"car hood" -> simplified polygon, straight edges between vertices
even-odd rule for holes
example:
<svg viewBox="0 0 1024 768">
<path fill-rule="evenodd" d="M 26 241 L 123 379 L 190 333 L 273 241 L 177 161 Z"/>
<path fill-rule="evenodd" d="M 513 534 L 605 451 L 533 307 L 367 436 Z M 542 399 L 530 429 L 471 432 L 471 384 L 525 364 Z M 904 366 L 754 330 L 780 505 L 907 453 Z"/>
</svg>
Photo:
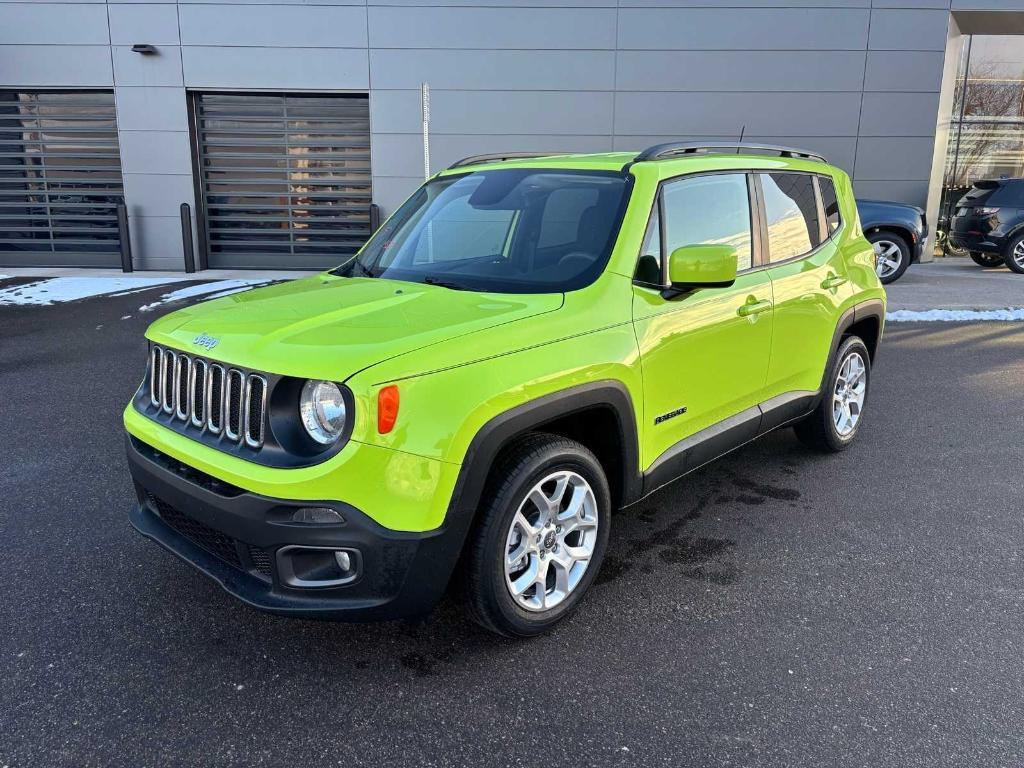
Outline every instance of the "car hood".
<svg viewBox="0 0 1024 768">
<path fill-rule="evenodd" d="M 176 311 L 152 323 L 146 334 L 151 341 L 215 360 L 272 373 L 339 381 L 386 359 L 492 327 L 557 310 L 563 303 L 563 294 L 498 294 L 457 291 L 438 286 L 375 278 L 353 278 L 321 275 L 231 295 Z"/>
</svg>

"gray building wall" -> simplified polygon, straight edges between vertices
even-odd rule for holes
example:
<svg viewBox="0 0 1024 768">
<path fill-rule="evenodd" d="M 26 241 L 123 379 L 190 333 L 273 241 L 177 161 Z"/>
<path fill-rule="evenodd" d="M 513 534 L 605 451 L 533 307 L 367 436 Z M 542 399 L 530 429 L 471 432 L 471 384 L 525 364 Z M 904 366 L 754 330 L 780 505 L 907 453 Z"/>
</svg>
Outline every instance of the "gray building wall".
<svg viewBox="0 0 1024 768">
<path fill-rule="evenodd" d="M 137 2 L 0 2 L 0 87 L 114 87 L 125 185 L 137 264 L 143 268 L 178 269 L 183 265 L 178 205 L 194 201 L 185 89 L 357 91 L 370 93 L 374 198 L 386 215 L 423 179 L 419 83 L 431 83 L 431 163 L 435 170 L 464 155 L 488 151 L 640 149 L 658 141 L 681 138 L 737 138 L 795 145 L 822 152 L 853 175 L 858 194 L 925 204 L 931 172 L 951 0 L 556 0 L 371 0 L 310 5 L 300 0 Z M 1024 11 L 1024 0 L 952 0 L 956 8 Z M 142 56 L 129 50 L 134 42 L 157 45 L 158 56 Z"/>
</svg>

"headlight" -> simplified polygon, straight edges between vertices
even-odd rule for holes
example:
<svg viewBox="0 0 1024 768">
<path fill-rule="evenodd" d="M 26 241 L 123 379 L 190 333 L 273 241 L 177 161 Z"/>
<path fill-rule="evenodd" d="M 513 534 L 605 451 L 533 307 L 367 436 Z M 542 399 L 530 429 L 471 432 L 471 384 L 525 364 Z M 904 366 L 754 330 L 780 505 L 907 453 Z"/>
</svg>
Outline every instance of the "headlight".
<svg viewBox="0 0 1024 768">
<path fill-rule="evenodd" d="M 346 405 L 340 388 L 332 382 L 311 380 L 306 382 L 302 389 L 299 402 L 299 410 L 302 423 L 309 436 L 319 443 L 326 445 L 336 442 L 344 430 L 347 417 Z"/>
</svg>

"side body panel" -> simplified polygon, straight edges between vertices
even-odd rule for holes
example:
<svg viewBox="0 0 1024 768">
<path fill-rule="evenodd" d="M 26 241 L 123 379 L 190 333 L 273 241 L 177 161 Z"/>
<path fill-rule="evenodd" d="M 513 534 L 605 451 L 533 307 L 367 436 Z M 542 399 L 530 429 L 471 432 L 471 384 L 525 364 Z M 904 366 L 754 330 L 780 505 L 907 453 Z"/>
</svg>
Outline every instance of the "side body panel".
<svg viewBox="0 0 1024 768">
<path fill-rule="evenodd" d="M 771 301 L 771 284 L 766 273 L 762 270 L 739 275 L 732 287 L 702 289 L 672 301 L 664 301 L 658 292 L 638 286 L 634 288 L 634 320 L 644 379 L 645 418 L 641 426 L 643 467 L 647 468 L 662 454 L 679 441 L 762 401 L 772 336 L 772 311 L 741 318 L 737 312 L 743 305 L 760 300 Z"/>
</svg>

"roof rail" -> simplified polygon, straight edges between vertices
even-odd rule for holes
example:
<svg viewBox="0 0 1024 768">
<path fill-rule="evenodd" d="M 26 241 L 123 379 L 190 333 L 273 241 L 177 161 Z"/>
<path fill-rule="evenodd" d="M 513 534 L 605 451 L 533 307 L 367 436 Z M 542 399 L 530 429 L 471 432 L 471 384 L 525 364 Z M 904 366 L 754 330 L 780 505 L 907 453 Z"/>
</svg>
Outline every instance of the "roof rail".
<svg viewBox="0 0 1024 768">
<path fill-rule="evenodd" d="M 737 154 L 748 151 L 774 153 L 781 157 L 808 159 L 823 162 L 827 162 L 824 156 L 801 149 L 764 144 L 722 141 L 724 142 L 670 142 L 651 146 L 636 156 L 633 162 L 659 160 L 691 154 L 723 153 L 727 152 Z"/>
<path fill-rule="evenodd" d="M 562 155 L 567 154 L 564 152 L 507 152 L 505 153 L 484 154 L 465 157 L 448 166 L 448 170 L 488 162 L 547 157 Z"/>
</svg>

